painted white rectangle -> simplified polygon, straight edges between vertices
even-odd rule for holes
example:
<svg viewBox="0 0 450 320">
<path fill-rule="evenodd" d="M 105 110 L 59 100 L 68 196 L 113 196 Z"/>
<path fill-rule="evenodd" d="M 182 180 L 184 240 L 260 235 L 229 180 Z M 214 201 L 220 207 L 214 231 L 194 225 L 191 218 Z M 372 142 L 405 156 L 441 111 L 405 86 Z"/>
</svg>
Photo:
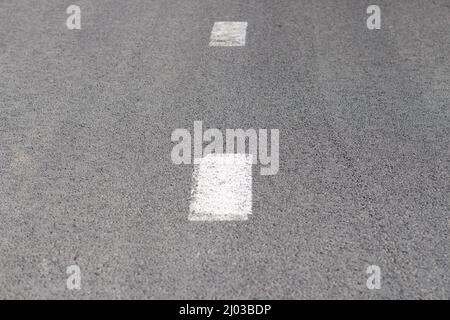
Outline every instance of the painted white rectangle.
<svg viewBox="0 0 450 320">
<path fill-rule="evenodd" d="M 247 25 L 247 22 L 236 22 L 225 21 L 221 22 L 215 22 L 211 34 L 209 46 L 245 46 Z"/>
<path fill-rule="evenodd" d="M 192 221 L 222 221 L 247 220 L 252 210 L 252 159 L 250 154 L 208 154 L 194 167 L 193 184 L 191 194 L 190 212 L 188 219 Z"/>
</svg>

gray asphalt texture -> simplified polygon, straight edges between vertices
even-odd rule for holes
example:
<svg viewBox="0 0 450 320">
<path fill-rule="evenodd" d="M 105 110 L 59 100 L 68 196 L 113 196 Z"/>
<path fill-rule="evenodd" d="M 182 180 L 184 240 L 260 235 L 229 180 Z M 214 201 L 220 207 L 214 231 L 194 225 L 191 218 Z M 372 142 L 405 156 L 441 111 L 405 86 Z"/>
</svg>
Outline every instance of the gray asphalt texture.
<svg viewBox="0 0 450 320">
<path fill-rule="evenodd" d="M 0 10 L 0 299 L 343 299 L 449 299 L 450 119 L 450 1 L 442 0 L 359 1 L 355 0 L 220 0 L 55 1 L 2 0 Z M 246 222 L 199 223 L 187 221 L 193 166 L 171 163 L 171 132 L 179 127 L 192 131 L 194 120 L 202 120 L 205 128 L 280 129 L 280 172 L 274 176 L 260 176 L 258 164 L 253 169 L 253 216 Z M 246 47 L 227 48 L 207 46 L 214 21 L 248 21 Z M 380 5 L 382 12 L 382 30 L 368 31 L 366 7 L 371 4 Z M 66 289 L 66 267 L 75 263 L 81 267 L 82 290 Z M 81 30 L 67 30 L 65 9 L 72 3 L 81 6 Z M 366 266 L 377 264 L 383 273 L 380 291 L 366 288 Z"/>
</svg>

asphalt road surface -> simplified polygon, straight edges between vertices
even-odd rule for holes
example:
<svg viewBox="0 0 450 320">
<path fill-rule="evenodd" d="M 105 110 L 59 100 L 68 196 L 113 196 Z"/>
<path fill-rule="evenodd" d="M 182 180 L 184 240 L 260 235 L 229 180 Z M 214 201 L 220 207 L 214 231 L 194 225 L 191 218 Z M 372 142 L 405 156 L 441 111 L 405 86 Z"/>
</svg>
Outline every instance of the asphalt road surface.
<svg viewBox="0 0 450 320">
<path fill-rule="evenodd" d="M 450 2 L 446 0 L 341 0 L 226 0 L 48 1 L 2 0 L 0 10 L 0 299 L 41 299 L 183 299 L 449 299 L 450 121 Z M 252 168 L 252 215 L 247 221 L 188 221 L 194 165 L 173 164 L 171 134 L 178 127 L 193 131 L 194 121 L 202 121 L 205 128 L 279 129 L 280 169 L 276 175 L 261 176 L 258 163 Z M 246 46 L 212 47 L 208 45 L 215 21 L 247 21 Z M 81 7 L 81 30 L 68 30 L 66 9 L 71 3 Z M 381 7 L 381 30 L 368 30 L 366 9 L 371 3 Z M 81 290 L 68 290 L 66 268 L 76 264 L 81 270 Z M 381 267 L 381 288 L 372 290 L 366 286 L 368 265 Z"/>
</svg>

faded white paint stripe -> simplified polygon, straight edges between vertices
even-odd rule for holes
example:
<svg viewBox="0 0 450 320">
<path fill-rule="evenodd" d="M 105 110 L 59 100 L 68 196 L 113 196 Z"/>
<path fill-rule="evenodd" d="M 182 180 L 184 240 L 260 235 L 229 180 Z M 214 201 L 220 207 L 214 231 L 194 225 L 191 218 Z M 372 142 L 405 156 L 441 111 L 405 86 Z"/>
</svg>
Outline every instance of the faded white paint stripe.
<svg viewBox="0 0 450 320">
<path fill-rule="evenodd" d="M 191 194 L 190 212 L 188 219 L 192 221 L 220 221 L 247 220 L 252 210 L 252 159 L 250 154 L 209 154 L 201 159 L 200 163 L 194 166 L 193 184 Z"/>
<path fill-rule="evenodd" d="M 247 25 L 247 22 L 237 22 L 224 21 L 220 22 L 215 22 L 211 34 L 209 46 L 245 46 Z"/>
</svg>

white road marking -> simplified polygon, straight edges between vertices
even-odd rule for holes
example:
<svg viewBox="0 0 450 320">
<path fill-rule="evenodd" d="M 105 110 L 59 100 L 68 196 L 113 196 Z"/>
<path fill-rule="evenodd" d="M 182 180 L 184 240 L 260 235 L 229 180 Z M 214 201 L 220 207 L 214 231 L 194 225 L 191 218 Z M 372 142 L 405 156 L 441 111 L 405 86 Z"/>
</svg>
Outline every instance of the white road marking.
<svg viewBox="0 0 450 320">
<path fill-rule="evenodd" d="M 248 154 L 209 154 L 201 159 L 200 163 L 194 166 L 193 184 L 191 194 L 190 212 L 188 219 L 192 221 L 220 221 L 247 220 L 252 210 L 252 156 Z"/>
<path fill-rule="evenodd" d="M 211 34 L 209 46 L 245 46 L 246 34 L 247 26 L 248 22 L 215 22 Z"/>
</svg>

